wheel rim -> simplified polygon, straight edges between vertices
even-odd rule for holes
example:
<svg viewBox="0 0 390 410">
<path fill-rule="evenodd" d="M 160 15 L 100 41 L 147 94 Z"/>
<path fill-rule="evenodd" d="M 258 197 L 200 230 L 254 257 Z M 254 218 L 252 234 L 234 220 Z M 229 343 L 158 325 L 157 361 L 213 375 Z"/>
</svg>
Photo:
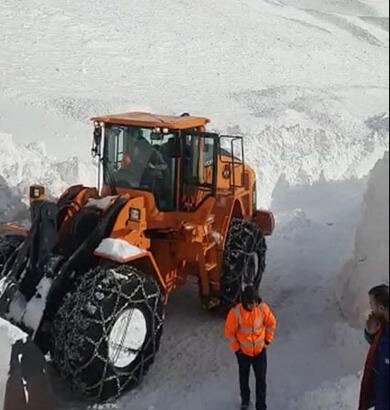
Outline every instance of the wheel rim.
<svg viewBox="0 0 390 410">
<path fill-rule="evenodd" d="M 108 352 L 109 360 L 115 367 L 122 368 L 126 367 L 134 361 L 139 353 L 146 339 L 147 329 L 146 321 L 143 313 L 138 309 L 127 309 L 119 316 L 113 326 L 109 335 Z"/>
</svg>

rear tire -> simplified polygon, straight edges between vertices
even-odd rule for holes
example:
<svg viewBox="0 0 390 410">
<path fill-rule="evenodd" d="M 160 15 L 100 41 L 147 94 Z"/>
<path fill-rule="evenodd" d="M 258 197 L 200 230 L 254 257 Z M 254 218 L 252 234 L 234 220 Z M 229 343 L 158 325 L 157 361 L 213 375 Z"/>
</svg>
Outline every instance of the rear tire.
<svg viewBox="0 0 390 410">
<path fill-rule="evenodd" d="M 239 302 L 242 290 L 248 285 L 253 285 L 258 291 L 265 268 L 266 244 L 264 234 L 258 225 L 252 222 L 234 218 L 231 222 L 228 233 L 224 252 L 223 263 L 223 272 L 221 280 L 221 301 L 223 306 L 230 308 Z"/>
<path fill-rule="evenodd" d="M 134 267 L 125 265 L 105 270 L 100 266 L 85 275 L 75 293 L 67 295 L 54 320 L 52 331 L 52 343 L 51 352 L 53 361 L 63 377 L 69 380 L 76 389 L 98 401 L 102 401 L 120 396 L 124 392 L 136 386 L 141 380 L 153 362 L 158 349 L 163 327 L 164 315 L 163 295 L 159 286 L 153 277 L 148 276 Z"/>
<path fill-rule="evenodd" d="M 20 234 L 7 234 L 0 236 L 0 278 L 3 267 L 6 262 L 25 239 L 25 236 Z"/>
</svg>

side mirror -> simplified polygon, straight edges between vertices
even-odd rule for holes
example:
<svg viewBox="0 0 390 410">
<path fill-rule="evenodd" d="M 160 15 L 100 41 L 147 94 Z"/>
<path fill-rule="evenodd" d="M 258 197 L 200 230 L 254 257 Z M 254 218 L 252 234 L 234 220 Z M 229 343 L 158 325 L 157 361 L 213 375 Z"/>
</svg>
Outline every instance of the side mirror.
<svg viewBox="0 0 390 410">
<path fill-rule="evenodd" d="M 93 145 L 91 150 L 94 157 L 98 155 L 99 155 L 102 138 L 102 127 L 99 125 L 95 125 L 95 128 L 93 134 Z"/>
</svg>

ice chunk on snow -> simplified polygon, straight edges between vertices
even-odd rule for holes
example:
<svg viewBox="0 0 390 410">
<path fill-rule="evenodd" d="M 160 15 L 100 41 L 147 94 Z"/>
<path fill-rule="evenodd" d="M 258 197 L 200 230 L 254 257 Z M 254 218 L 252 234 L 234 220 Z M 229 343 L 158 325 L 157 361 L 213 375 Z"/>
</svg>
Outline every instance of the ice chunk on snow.
<svg viewBox="0 0 390 410">
<path fill-rule="evenodd" d="M 108 258 L 123 263 L 136 256 L 138 256 L 146 253 L 145 249 L 138 248 L 137 246 L 130 244 L 123 239 L 109 238 L 104 238 L 94 252 L 95 255 Z"/>
</svg>

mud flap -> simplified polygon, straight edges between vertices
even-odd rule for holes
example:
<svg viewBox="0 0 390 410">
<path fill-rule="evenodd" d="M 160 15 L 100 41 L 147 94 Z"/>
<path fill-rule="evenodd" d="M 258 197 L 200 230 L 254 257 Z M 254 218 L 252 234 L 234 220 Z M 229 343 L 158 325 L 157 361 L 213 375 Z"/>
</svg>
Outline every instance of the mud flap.
<svg viewBox="0 0 390 410">
<path fill-rule="evenodd" d="M 48 375 L 46 371 L 46 364 L 44 356 L 29 337 L 18 329 L 14 329 L 13 325 L 6 323 L 0 319 L 0 347 L 1 351 L 0 360 L 0 410 L 54 410 L 54 402 Z"/>
</svg>

